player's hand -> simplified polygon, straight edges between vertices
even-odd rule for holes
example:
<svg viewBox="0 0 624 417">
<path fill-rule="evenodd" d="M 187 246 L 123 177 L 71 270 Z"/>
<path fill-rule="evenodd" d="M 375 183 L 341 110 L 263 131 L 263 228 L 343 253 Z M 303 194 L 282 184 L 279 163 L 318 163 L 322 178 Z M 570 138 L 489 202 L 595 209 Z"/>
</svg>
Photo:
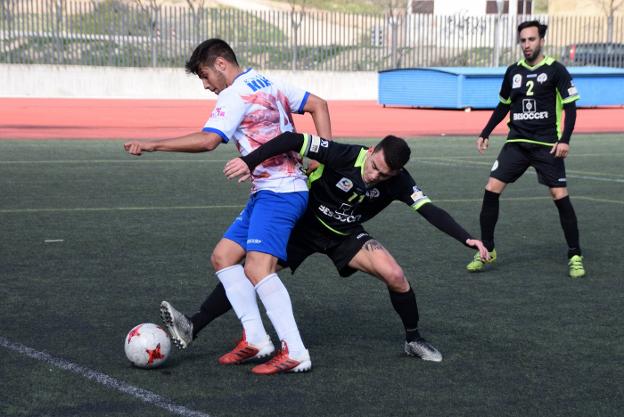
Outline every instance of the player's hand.
<svg viewBox="0 0 624 417">
<path fill-rule="evenodd" d="M 479 252 L 482 260 L 485 261 L 490 259 L 489 251 L 487 249 L 481 241 L 476 239 L 466 239 L 466 244 L 471 247 L 477 248 Z"/>
<path fill-rule="evenodd" d="M 476 142 L 477 149 L 480 154 L 483 154 L 488 147 L 489 143 L 489 138 L 487 138 L 479 137 Z"/>
<path fill-rule="evenodd" d="M 553 153 L 556 158 L 565 158 L 568 156 L 569 152 L 569 144 L 560 142 L 556 142 L 553 146 L 550 152 L 552 155 Z"/>
<path fill-rule="evenodd" d="M 318 161 L 312 160 L 310 160 L 306 169 L 306 175 L 308 176 L 321 165 Z"/>
<path fill-rule="evenodd" d="M 125 151 L 132 155 L 140 156 L 143 152 L 151 152 L 154 150 L 154 146 L 152 143 L 148 142 L 134 141 L 129 142 L 125 142 L 124 147 Z"/>
<path fill-rule="evenodd" d="M 226 163 L 223 171 L 225 175 L 228 179 L 233 179 L 239 176 L 238 183 L 243 182 L 250 178 L 251 174 L 249 168 L 245 162 L 240 158 L 234 158 Z"/>
</svg>

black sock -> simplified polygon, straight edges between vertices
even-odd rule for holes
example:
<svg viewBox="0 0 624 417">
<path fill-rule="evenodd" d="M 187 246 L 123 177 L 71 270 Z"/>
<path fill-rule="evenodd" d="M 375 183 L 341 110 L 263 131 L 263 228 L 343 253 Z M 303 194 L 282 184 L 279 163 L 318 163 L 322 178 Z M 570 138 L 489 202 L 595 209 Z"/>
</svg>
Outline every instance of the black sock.
<svg viewBox="0 0 624 417">
<path fill-rule="evenodd" d="M 200 311 L 193 315 L 190 319 L 193 324 L 193 338 L 195 338 L 199 332 L 213 320 L 229 311 L 232 307 L 226 295 L 223 285 L 219 283 L 212 292 L 201 305 Z"/>
<path fill-rule="evenodd" d="M 481 236 L 484 246 L 491 252 L 494 248 L 494 232 L 499 213 L 499 200 L 500 194 L 485 190 L 480 215 Z"/>
<path fill-rule="evenodd" d="M 581 256 L 581 251 L 579 239 L 579 234 L 576 215 L 568 195 L 562 199 L 556 200 L 554 202 L 559 212 L 560 221 L 568 247 L 568 258 L 577 255 Z"/>
<path fill-rule="evenodd" d="M 421 337 L 418 330 L 419 315 L 415 295 L 411 287 L 407 292 L 401 293 L 395 292 L 389 289 L 390 298 L 395 311 L 397 312 L 401 319 L 405 328 L 406 334 L 406 340 L 410 342 Z"/>
</svg>

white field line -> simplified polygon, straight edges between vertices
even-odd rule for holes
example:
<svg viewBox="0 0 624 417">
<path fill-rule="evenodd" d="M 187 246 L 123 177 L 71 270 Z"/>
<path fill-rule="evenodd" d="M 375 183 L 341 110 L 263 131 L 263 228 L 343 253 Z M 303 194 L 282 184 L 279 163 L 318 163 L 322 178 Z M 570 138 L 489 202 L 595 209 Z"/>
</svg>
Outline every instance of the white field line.
<svg viewBox="0 0 624 417">
<path fill-rule="evenodd" d="M 153 406 L 161 408 L 176 415 L 186 417 L 211 417 L 210 415 L 176 404 L 166 398 L 147 390 L 134 386 L 105 374 L 82 366 L 67 360 L 53 356 L 47 353 L 36 350 L 22 344 L 14 342 L 0 336 L 0 346 L 31 358 L 73 373 L 102 385 L 110 389 L 116 390 L 142 401 Z"/>
</svg>

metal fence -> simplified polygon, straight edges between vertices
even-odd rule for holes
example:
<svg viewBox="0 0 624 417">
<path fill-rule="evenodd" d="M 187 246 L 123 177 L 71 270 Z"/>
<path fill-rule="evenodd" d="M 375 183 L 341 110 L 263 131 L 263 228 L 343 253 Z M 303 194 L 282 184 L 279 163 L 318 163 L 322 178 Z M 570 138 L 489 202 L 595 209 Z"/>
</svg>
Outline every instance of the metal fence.
<svg viewBox="0 0 624 417">
<path fill-rule="evenodd" d="M 332 12 L 292 11 L 248 11 L 218 8 L 192 9 L 180 6 L 159 6 L 147 7 L 118 0 L 95 1 L 47 0 L 0 0 L 0 63 L 116 66 L 139 67 L 181 67 L 197 43 L 211 37 L 221 37 L 232 45 L 243 65 L 266 69 L 286 69 L 344 71 L 372 71 L 402 67 L 445 66 L 493 66 L 504 65 L 517 59 L 519 52 L 516 43 L 516 26 L 520 21 L 536 18 L 549 25 L 546 53 L 578 65 L 600 65 L 624 67 L 624 17 L 560 16 L 444 16 L 417 14 L 360 15 Z"/>
</svg>

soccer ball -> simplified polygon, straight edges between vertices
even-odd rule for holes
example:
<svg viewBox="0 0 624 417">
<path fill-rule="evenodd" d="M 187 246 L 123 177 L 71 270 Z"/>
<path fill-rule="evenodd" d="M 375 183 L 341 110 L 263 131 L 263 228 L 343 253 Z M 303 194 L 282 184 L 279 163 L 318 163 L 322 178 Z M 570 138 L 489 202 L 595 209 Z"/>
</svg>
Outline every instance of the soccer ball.
<svg viewBox="0 0 624 417">
<path fill-rule="evenodd" d="M 128 359 L 133 365 L 143 368 L 154 368 L 163 364 L 167 359 L 171 350 L 171 342 L 168 334 L 162 327 L 152 323 L 143 323 L 136 326 L 129 331 L 125 339 L 124 347 L 125 353 Z"/>
</svg>

